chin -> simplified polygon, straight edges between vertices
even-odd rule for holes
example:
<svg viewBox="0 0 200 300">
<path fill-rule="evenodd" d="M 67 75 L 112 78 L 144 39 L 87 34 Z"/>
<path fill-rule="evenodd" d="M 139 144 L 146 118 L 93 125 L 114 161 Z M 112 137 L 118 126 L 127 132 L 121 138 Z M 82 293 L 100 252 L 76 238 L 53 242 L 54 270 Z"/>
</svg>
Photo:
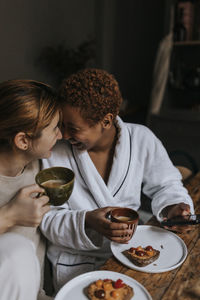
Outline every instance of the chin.
<svg viewBox="0 0 200 300">
<path fill-rule="evenodd" d="M 51 152 L 51 151 L 46 152 L 48 153 L 42 154 L 44 155 L 40 158 L 42 159 L 46 159 L 50 157 L 52 153 Z"/>
<path fill-rule="evenodd" d="M 83 146 L 85 145 L 81 145 L 76 147 L 79 151 L 83 151 L 87 150 L 87 147 Z"/>
</svg>

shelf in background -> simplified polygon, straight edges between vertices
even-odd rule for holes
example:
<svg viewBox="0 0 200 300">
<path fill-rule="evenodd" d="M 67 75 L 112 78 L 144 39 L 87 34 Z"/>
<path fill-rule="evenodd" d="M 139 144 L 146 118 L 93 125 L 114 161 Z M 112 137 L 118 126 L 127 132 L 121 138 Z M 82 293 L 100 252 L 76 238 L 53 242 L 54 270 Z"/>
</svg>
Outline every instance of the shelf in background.
<svg viewBox="0 0 200 300">
<path fill-rule="evenodd" d="M 174 42 L 174 46 L 200 46 L 200 40 L 191 40 L 187 41 L 182 41 Z"/>
<path fill-rule="evenodd" d="M 186 123 L 190 122 L 193 123 L 198 123 L 198 130 L 200 135 L 199 127 L 200 125 L 200 112 L 197 110 L 192 110 L 173 108 L 167 108 L 162 110 L 161 110 L 159 114 L 153 114 L 152 113 L 151 118 L 153 118 L 161 120 L 167 120 L 179 122 L 182 121 Z M 184 135 L 184 130 L 183 133 Z"/>
</svg>

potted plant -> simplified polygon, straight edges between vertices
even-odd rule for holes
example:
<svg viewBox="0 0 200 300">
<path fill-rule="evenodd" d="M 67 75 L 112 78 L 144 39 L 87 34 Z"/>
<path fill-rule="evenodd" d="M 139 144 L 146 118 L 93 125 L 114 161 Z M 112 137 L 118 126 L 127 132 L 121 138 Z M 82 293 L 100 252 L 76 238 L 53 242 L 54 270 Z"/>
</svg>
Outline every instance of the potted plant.
<svg viewBox="0 0 200 300">
<path fill-rule="evenodd" d="M 76 48 L 71 48 L 65 45 L 65 42 L 61 42 L 60 44 L 53 46 L 48 46 L 42 49 L 37 60 L 37 65 L 43 68 L 43 69 L 53 80 L 53 81 L 57 87 L 64 78 L 68 77 L 71 74 L 77 71 L 86 67 L 96 57 L 95 44 L 95 39 L 87 39 L 79 44 Z"/>
</svg>

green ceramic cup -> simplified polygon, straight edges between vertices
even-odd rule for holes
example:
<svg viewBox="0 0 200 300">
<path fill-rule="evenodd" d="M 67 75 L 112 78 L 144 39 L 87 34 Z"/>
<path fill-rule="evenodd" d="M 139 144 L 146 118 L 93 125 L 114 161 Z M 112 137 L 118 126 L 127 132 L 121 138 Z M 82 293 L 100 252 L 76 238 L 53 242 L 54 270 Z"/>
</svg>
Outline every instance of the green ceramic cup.
<svg viewBox="0 0 200 300">
<path fill-rule="evenodd" d="M 70 169 L 62 167 L 52 167 L 40 171 L 36 176 L 35 179 L 36 183 L 43 188 L 50 199 L 50 204 L 55 206 L 62 205 L 67 201 L 71 195 L 73 189 L 75 176 L 73 171 Z"/>
</svg>

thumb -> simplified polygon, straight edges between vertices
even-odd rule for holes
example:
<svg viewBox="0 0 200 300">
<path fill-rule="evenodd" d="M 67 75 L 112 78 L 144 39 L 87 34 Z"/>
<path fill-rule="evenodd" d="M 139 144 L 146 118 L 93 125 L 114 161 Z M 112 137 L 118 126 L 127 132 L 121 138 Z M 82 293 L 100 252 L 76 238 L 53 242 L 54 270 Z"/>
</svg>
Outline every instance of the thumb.
<svg viewBox="0 0 200 300">
<path fill-rule="evenodd" d="M 118 207 L 106 207 L 104 208 L 105 218 L 110 221 L 111 219 L 111 211 L 116 208 Z"/>
<path fill-rule="evenodd" d="M 190 214 L 190 206 L 189 205 L 185 203 L 181 203 L 180 205 L 182 212 L 181 213 L 182 215 L 186 215 Z"/>
</svg>

